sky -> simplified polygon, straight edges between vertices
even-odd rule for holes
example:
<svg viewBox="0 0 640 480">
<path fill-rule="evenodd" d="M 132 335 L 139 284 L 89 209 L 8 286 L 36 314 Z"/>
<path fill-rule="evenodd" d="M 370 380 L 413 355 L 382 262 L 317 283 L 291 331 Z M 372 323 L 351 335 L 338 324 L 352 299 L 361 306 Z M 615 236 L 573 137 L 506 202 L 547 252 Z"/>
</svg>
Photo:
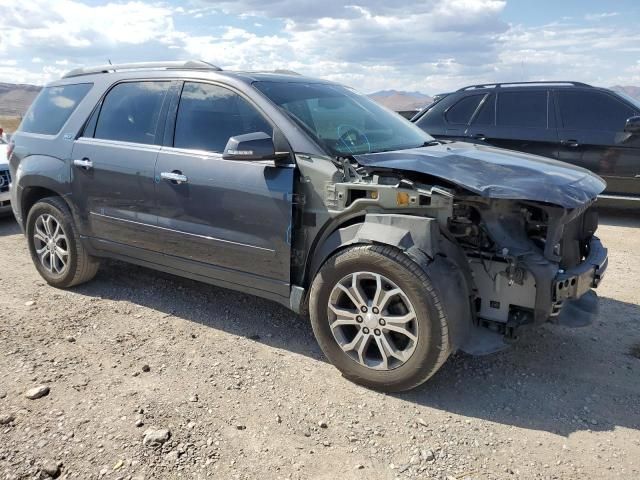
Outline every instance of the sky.
<svg viewBox="0 0 640 480">
<path fill-rule="evenodd" d="M 394 0 L 306 0 L 164 0 L 107 1 L 89 0 L 0 0 L 0 82 L 43 84 L 56 79 L 73 67 L 139 61 L 202 59 L 231 70 L 261 70 L 286 69 L 343 83 L 366 93 L 389 89 L 416 91 L 433 94 L 476 83 L 535 80 L 577 80 L 601 86 L 640 84 L 640 0 Z"/>
</svg>

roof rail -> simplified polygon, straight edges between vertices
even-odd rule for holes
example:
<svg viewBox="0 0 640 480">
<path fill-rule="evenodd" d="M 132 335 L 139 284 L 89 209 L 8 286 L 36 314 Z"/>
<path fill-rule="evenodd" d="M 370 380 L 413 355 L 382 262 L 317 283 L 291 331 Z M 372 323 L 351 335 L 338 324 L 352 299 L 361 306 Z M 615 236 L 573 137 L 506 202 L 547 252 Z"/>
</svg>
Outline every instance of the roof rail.
<svg viewBox="0 0 640 480">
<path fill-rule="evenodd" d="M 275 69 L 271 71 L 267 71 L 267 73 L 281 74 L 286 75 L 292 75 L 301 76 L 303 75 L 295 71 L 286 69 Z"/>
<path fill-rule="evenodd" d="M 188 61 L 147 62 L 117 64 L 110 64 L 91 67 L 85 67 L 72 70 L 65 74 L 62 78 L 66 78 L 101 73 L 109 73 L 127 70 L 162 69 L 169 70 L 177 70 L 181 69 L 192 70 L 202 70 L 221 71 L 221 67 L 199 60 L 192 60 Z"/>
<path fill-rule="evenodd" d="M 492 83 L 473 85 L 461 88 L 457 91 L 462 91 L 475 89 L 486 88 L 500 88 L 506 86 L 531 85 L 570 85 L 584 87 L 592 87 L 592 86 L 582 82 L 570 81 L 526 81 L 522 82 L 512 82 Z"/>
</svg>

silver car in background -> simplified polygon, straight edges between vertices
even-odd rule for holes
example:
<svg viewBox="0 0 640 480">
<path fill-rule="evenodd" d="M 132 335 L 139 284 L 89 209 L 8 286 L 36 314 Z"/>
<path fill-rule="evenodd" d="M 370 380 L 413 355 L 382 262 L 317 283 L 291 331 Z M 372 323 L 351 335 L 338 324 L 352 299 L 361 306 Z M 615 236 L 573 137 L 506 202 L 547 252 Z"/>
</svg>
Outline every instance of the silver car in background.
<svg viewBox="0 0 640 480">
<path fill-rule="evenodd" d="M 9 146 L 4 135 L 0 139 L 0 216 L 10 215 L 12 213 L 10 201 L 9 186 L 11 178 L 10 177 L 8 161 L 8 152 Z"/>
</svg>

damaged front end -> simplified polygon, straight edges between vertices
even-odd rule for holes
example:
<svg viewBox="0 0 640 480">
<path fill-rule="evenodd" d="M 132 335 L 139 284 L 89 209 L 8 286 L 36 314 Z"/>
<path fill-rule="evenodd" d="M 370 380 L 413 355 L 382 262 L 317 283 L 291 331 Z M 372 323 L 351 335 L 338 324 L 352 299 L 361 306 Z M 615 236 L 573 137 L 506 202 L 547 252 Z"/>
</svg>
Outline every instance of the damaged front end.
<svg viewBox="0 0 640 480">
<path fill-rule="evenodd" d="M 454 206 L 454 213 L 447 226 L 447 230 L 464 252 L 469 264 L 475 289 L 474 307 L 477 317 L 477 324 L 514 339 L 520 326 L 548 321 L 575 326 L 589 324 L 598 310 L 591 288 L 597 287 L 607 267 L 607 251 L 594 234 L 597 227 L 597 212 L 590 203 L 571 210 L 539 203 L 462 197 Z"/>
<path fill-rule="evenodd" d="M 503 340 L 515 339 L 522 326 L 551 322 L 572 326 L 590 324 L 597 312 L 597 297 L 592 289 L 598 286 L 607 268 L 607 251 L 595 235 L 598 219 L 594 204 L 598 193 L 604 189 L 604 182 L 589 172 L 556 162 L 494 149 L 481 151 L 465 145 L 463 154 L 454 148 L 443 146 L 439 148 L 417 149 L 411 151 L 355 156 L 358 166 L 374 184 L 367 187 L 367 181 L 358 180 L 331 187 L 336 189 L 334 207 L 343 208 L 354 201 L 354 192 L 361 189 L 366 191 L 355 195 L 381 195 L 376 183 L 394 184 L 395 190 L 384 195 L 395 197 L 397 207 L 406 198 L 408 208 L 434 208 L 431 212 L 421 213 L 438 220 L 439 244 L 430 254 L 448 257 L 465 273 L 474 325 L 460 348 L 470 353 L 490 353 L 504 346 Z"/>
</svg>

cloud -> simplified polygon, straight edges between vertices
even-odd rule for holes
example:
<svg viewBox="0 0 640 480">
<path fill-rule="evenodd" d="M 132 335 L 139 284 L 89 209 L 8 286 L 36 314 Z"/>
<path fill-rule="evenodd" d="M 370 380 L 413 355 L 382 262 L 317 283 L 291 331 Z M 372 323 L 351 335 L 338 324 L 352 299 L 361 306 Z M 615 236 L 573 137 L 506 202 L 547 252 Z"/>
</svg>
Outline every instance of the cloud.
<svg viewBox="0 0 640 480">
<path fill-rule="evenodd" d="M 640 37 L 632 24 L 619 24 L 624 18 L 618 15 L 614 24 L 595 21 L 602 18 L 614 18 L 615 12 L 587 14 L 536 26 L 524 23 L 507 23 L 504 19 L 506 0 L 397 0 L 392 3 L 385 0 L 301 2 L 297 0 L 193 0 L 181 6 L 173 6 L 166 0 L 110 2 L 97 5 L 86 0 L 33 0 L 19 4 L 12 0 L 0 0 L 3 24 L 0 34 L 0 81 L 44 83 L 77 66 L 113 62 L 144 61 L 201 58 L 229 69 L 288 69 L 345 83 L 367 92 L 387 88 L 417 90 L 434 93 L 482 82 L 554 79 L 574 79 L 606 85 L 635 81 L 638 77 L 637 65 Z"/>
<path fill-rule="evenodd" d="M 445 24 L 453 22 L 461 24 L 466 23 L 481 24 L 484 19 L 503 9 L 506 4 L 506 0 L 431 0 L 419 2 L 412 0 L 397 0 L 393 3 L 386 0 L 374 0 L 346 2 L 342 0 L 327 0 L 320 2 L 314 2 L 294 0 L 201 0 L 200 4 L 207 4 L 228 13 L 253 16 L 291 20 L 303 28 L 307 25 L 316 23 L 317 19 L 325 18 L 342 19 L 354 19 L 359 17 L 363 9 L 375 15 L 393 17 L 403 16 L 408 17 L 425 14 L 439 15 L 437 21 Z"/>
<path fill-rule="evenodd" d="M 97 6 L 90 6 L 74 0 L 32 0 L 28 2 L 18 2 L 6 0 L 0 0 L 3 23 L 0 40 L 0 56 L 12 55 L 26 59 L 34 56 L 53 63 L 57 61 L 65 61 L 78 64 L 88 60 L 95 62 L 100 56 L 103 63 L 110 55 L 117 54 L 119 49 L 132 48 L 140 51 L 147 50 L 149 46 L 171 43 L 170 35 L 174 30 L 171 10 L 166 7 L 135 1 L 124 3 L 113 3 Z"/>
<path fill-rule="evenodd" d="M 621 13 L 617 12 L 604 12 L 606 13 L 587 14 L 583 17 L 588 21 L 598 21 L 604 19 L 618 16 Z"/>
<path fill-rule="evenodd" d="M 468 65 L 470 69 L 479 68 L 496 61 L 499 57 L 497 36 L 507 31 L 510 26 L 499 17 L 507 2 L 499 0 L 457 0 L 417 2 L 402 0 L 391 4 L 387 1 L 371 1 L 359 5 L 333 0 L 323 2 L 303 3 L 291 0 L 240 0 L 233 2 L 206 1 L 201 3 L 228 14 L 242 14 L 269 20 L 281 20 L 283 25 L 277 38 L 286 40 L 279 43 L 273 36 L 255 37 L 235 31 L 227 32 L 221 40 L 226 40 L 232 34 L 237 35 L 235 49 L 251 66 L 260 65 L 264 68 L 288 68 L 312 75 L 350 83 L 365 91 L 384 87 L 386 82 L 393 82 L 399 88 L 413 81 L 417 88 L 426 88 L 415 81 L 418 74 L 422 78 L 431 74 L 442 74 L 461 65 Z M 218 39 L 209 39 L 207 47 L 198 49 L 203 53 L 211 48 L 220 56 L 221 47 L 215 48 Z M 265 56 L 264 45 L 276 46 L 281 49 Z M 186 49 L 193 51 L 194 41 Z"/>
</svg>

